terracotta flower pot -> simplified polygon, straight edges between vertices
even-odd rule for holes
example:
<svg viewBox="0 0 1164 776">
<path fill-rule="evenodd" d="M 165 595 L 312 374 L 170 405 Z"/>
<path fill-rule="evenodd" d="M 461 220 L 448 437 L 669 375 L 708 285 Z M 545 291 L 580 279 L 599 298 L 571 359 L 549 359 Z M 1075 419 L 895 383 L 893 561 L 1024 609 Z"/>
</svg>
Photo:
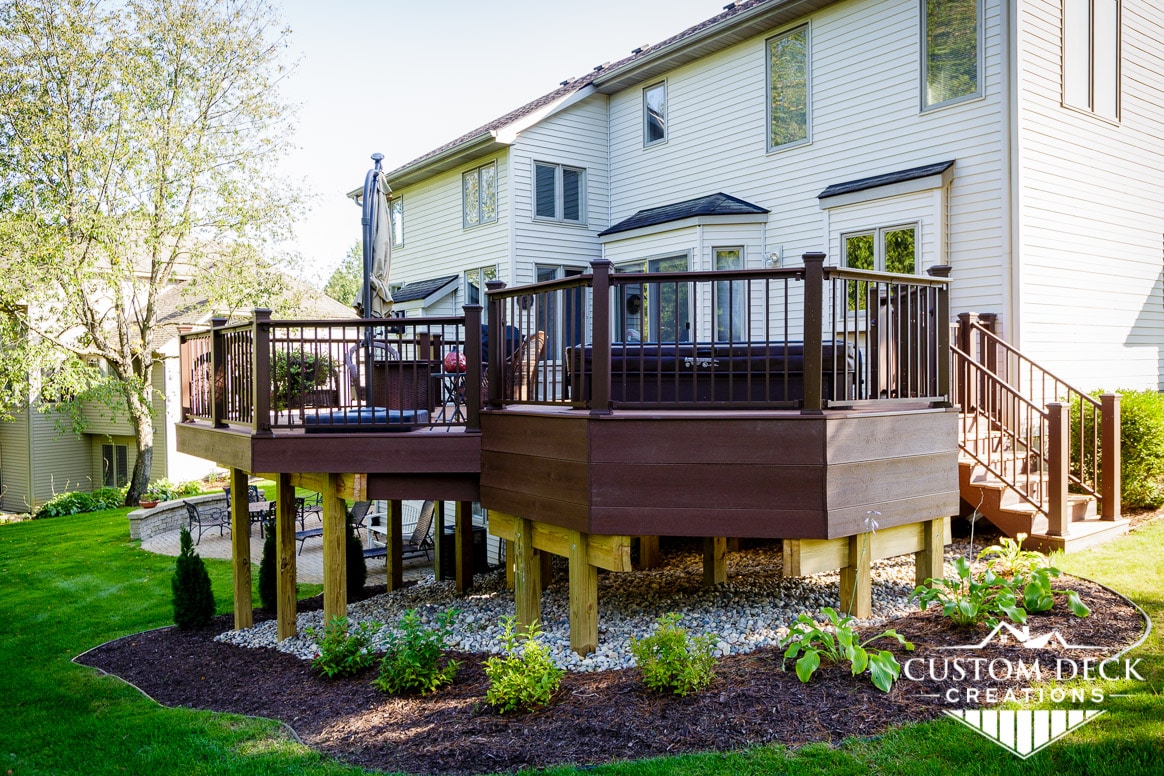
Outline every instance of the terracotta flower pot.
<svg viewBox="0 0 1164 776">
<path fill-rule="evenodd" d="M 145 499 L 139 501 L 139 506 L 144 509 L 151 509 L 157 506 L 159 502 L 154 500 L 143 500 Z"/>
</svg>

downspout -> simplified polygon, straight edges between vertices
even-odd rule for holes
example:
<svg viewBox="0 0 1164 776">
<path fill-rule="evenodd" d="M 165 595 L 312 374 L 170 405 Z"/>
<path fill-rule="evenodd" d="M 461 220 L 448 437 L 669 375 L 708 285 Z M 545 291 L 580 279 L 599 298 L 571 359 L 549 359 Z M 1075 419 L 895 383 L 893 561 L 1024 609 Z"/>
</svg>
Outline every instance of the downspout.
<svg viewBox="0 0 1164 776">
<path fill-rule="evenodd" d="M 1016 348 L 1021 348 L 1021 257 L 1018 253 L 1021 242 L 1020 197 L 1021 148 L 1019 141 L 1019 73 L 1018 60 L 1019 28 L 1019 4 L 1009 0 L 1002 0 L 1001 9 L 1005 17 L 1002 26 L 1004 56 L 1002 81 L 1007 91 L 1006 98 L 1002 106 L 1003 122 L 1003 160 L 1006 178 L 1003 188 L 1003 252 L 1006 264 L 1004 289 L 1007 295 L 1004 305 L 1006 316 L 1004 331 L 1009 342 Z"/>
</svg>

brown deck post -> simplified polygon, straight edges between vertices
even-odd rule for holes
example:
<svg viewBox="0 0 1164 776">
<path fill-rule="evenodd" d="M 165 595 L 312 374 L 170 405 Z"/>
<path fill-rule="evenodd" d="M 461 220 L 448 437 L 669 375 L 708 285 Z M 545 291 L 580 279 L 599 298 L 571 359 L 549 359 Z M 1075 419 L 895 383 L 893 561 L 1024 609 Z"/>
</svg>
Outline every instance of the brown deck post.
<svg viewBox="0 0 1164 776">
<path fill-rule="evenodd" d="M 944 577 L 945 518 L 937 518 L 922 522 L 922 549 L 915 553 L 915 584 L 919 586 L 925 584 L 927 579 L 940 579 Z"/>
<path fill-rule="evenodd" d="M 213 317 L 211 321 L 212 330 L 211 335 L 210 369 L 211 375 L 210 385 L 211 397 L 211 418 L 213 427 L 222 428 L 227 426 L 224 420 L 226 415 L 225 393 L 226 389 L 225 360 L 225 350 L 223 342 L 222 329 L 226 324 L 228 319 L 224 317 Z"/>
<path fill-rule="evenodd" d="M 177 325 L 177 331 L 180 337 L 179 356 L 179 369 L 180 409 L 179 422 L 184 423 L 188 420 L 192 409 L 191 380 L 193 372 L 193 363 L 190 352 L 191 348 L 185 337 L 193 328 L 187 324 Z"/>
<path fill-rule="evenodd" d="M 819 252 L 803 253 L 804 273 L 803 367 L 804 397 L 802 407 L 802 414 L 821 414 L 822 410 L 823 370 L 822 350 L 823 328 L 823 264 L 826 254 Z"/>
<path fill-rule="evenodd" d="M 491 332 L 488 341 L 488 387 L 487 406 L 492 409 L 500 409 L 503 405 L 503 401 L 505 346 L 506 338 L 503 300 L 490 297 L 488 299 L 488 323 Z M 486 281 L 486 288 L 488 292 L 500 291 L 507 286 L 504 282 L 496 280 Z"/>
<path fill-rule="evenodd" d="M 276 499 L 277 603 L 277 637 L 280 642 L 297 634 L 296 616 L 297 612 L 296 583 L 297 579 L 297 564 L 295 530 L 296 513 L 295 488 L 291 485 L 289 473 L 279 473 L 276 482 Z"/>
<path fill-rule="evenodd" d="M 567 532 L 569 545 L 569 607 L 570 641 L 571 647 L 578 655 L 583 656 L 596 650 L 598 641 L 597 600 L 597 568 L 588 562 L 588 534 L 572 530 Z"/>
<path fill-rule="evenodd" d="M 394 499 L 389 502 L 389 511 L 386 529 L 386 583 L 388 591 L 400 590 L 403 586 L 403 577 L 402 500 Z"/>
<path fill-rule="evenodd" d="M 346 617 L 346 503 L 338 495 L 340 483 L 340 475 L 330 473 L 327 477 L 327 490 L 323 493 L 322 514 L 323 529 L 324 623 L 326 629 L 334 617 Z"/>
<path fill-rule="evenodd" d="M 454 524 L 455 564 L 455 588 L 458 593 L 465 593 L 472 589 L 473 581 L 473 543 L 472 520 L 472 502 L 458 501 L 455 506 Z"/>
<path fill-rule="evenodd" d="M 705 537 L 703 541 L 703 587 L 711 587 L 726 583 L 726 548 L 727 542 L 726 537 Z"/>
<path fill-rule="evenodd" d="M 935 378 L 936 396 L 944 396 L 947 405 L 953 404 L 953 397 L 951 393 L 950 313 L 949 286 L 938 286 L 933 289 L 936 295 L 936 307 L 934 315 L 934 324 L 936 328 Z M 949 278 L 952 268 L 948 265 L 937 265 L 926 270 L 932 277 Z"/>
<path fill-rule="evenodd" d="M 270 347 L 270 330 L 271 310 L 264 308 L 254 308 L 252 330 L 254 383 L 252 387 L 253 393 L 253 425 L 255 436 L 272 436 L 271 425 L 270 402 L 272 382 Z"/>
<path fill-rule="evenodd" d="M 612 264 L 611 260 L 599 259 L 591 262 L 593 276 L 592 283 L 592 368 L 590 402 L 590 415 L 611 415 L 611 364 L 610 275 Z"/>
<path fill-rule="evenodd" d="M 1069 530 L 1068 505 L 1068 469 L 1070 458 L 1069 448 L 1070 440 L 1068 428 L 1068 406 L 1059 402 L 1047 403 L 1048 419 L 1048 495 L 1047 499 L 1048 517 L 1048 536 L 1066 536 Z"/>
<path fill-rule="evenodd" d="M 515 605 L 517 621 L 521 628 L 526 628 L 540 619 L 541 576 L 540 559 L 541 553 L 533 547 L 533 521 L 515 516 L 514 525 L 514 555 Z"/>
<path fill-rule="evenodd" d="M 872 535 L 868 532 L 848 537 L 848 564 L 840 570 L 840 605 L 842 614 L 849 614 L 858 619 L 870 618 L 872 611 L 871 576 Z"/>
<path fill-rule="evenodd" d="M 1101 516 L 1104 521 L 1115 521 L 1121 517 L 1121 424 L 1120 395 L 1108 393 L 1101 395 L 1101 439 L 1102 451 L 1100 491 L 1102 512 Z"/>
<path fill-rule="evenodd" d="M 480 432 L 481 386 L 482 375 L 481 352 L 481 305 L 468 304 L 464 306 L 465 318 L 465 370 L 464 395 L 466 415 L 465 431 L 470 432 Z"/>
<path fill-rule="evenodd" d="M 236 468 L 231 470 L 231 491 L 230 498 L 232 542 L 234 617 L 234 629 L 239 630 L 253 626 L 253 612 L 250 537 L 250 526 L 247 473 Z"/>
</svg>

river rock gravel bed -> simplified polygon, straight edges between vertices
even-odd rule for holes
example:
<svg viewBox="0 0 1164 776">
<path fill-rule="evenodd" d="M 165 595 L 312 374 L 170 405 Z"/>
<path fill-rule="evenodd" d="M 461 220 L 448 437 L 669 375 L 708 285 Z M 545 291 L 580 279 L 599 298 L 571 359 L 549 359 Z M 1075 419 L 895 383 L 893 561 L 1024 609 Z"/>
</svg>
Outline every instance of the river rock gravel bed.
<svg viewBox="0 0 1164 776">
<path fill-rule="evenodd" d="M 767 543 L 727 554 L 727 583 L 710 589 L 702 587 L 702 555 L 696 542 L 670 544 L 658 568 L 626 573 L 598 572 L 599 642 L 596 652 L 581 658 L 569 648 L 567 569 L 564 559 L 555 558 L 553 581 L 543 594 L 541 604 L 543 640 L 557 665 L 570 671 L 585 672 L 632 667 L 629 640 L 651 634 L 659 617 L 672 611 L 682 615 L 681 625 L 694 634 L 714 633 L 719 656 L 748 653 L 762 647 L 777 646 L 800 613 L 816 614 L 824 606 L 838 607 L 838 572 L 783 579 L 780 542 Z M 402 590 L 348 604 L 348 618 L 350 623 L 381 623 L 372 647 L 382 651 L 386 636 L 406 610 L 416 609 L 425 627 L 435 627 L 439 615 L 450 608 L 458 610 L 448 646 L 463 652 L 501 653 L 505 617 L 515 614 L 513 592 L 506 589 L 503 572 L 475 575 L 473 592 L 459 597 L 451 581 L 435 582 L 431 574 Z M 908 600 L 915 584 L 912 554 L 873 562 L 873 618 L 859 623 L 870 628 L 918 608 Z M 216 640 L 245 647 L 273 647 L 309 661 L 319 652 L 315 639 L 309 633 L 323 630 L 323 613 L 315 611 L 298 614 L 298 636 L 277 643 L 275 620 L 263 621 L 248 629 L 227 631 Z M 946 563 L 969 548 L 965 542 L 947 546 Z"/>
</svg>

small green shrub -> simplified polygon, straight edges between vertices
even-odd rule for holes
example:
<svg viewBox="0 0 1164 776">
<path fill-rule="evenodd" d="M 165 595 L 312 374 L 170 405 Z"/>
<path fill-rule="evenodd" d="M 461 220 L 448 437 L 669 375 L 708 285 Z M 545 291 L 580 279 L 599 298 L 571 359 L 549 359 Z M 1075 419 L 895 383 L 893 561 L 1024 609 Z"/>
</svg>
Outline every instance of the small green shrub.
<svg viewBox="0 0 1164 776">
<path fill-rule="evenodd" d="M 1121 423 L 1120 453 L 1121 457 L 1121 505 L 1130 508 L 1155 508 L 1164 505 L 1164 394 L 1151 390 L 1119 390 Z M 1070 406 L 1072 465 L 1078 467 L 1080 433 L 1086 441 L 1092 439 L 1094 434 L 1094 416 L 1089 412 L 1082 415 L 1078 398 Z M 1093 476 L 1094 461 L 1084 460 L 1085 476 Z M 1096 391 L 1092 395 L 1097 398 L 1107 391 Z"/>
<path fill-rule="evenodd" d="M 346 617 L 335 617 L 326 625 L 321 639 L 321 634 L 313 628 L 306 628 L 304 634 L 318 642 L 319 652 L 312 662 L 312 667 L 328 678 L 353 675 L 372 665 L 376 657 L 370 650 L 372 638 L 383 626 L 378 622 L 361 622 L 355 630 L 349 633 L 349 624 Z"/>
<path fill-rule="evenodd" d="M 707 634 L 689 639 L 687 631 L 678 624 L 681 618 L 678 613 L 670 613 L 658 618 L 655 633 L 641 639 L 631 638 L 630 650 L 643 676 L 644 683 L 653 690 L 662 692 L 670 691 L 677 695 L 684 696 L 709 685 L 714 678 L 717 661 L 714 651 L 714 636 Z"/>
<path fill-rule="evenodd" d="M 94 503 L 96 510 L 112 509 L 124 506 L 125 500 L 125 489 L 121 488 L 107 487 L 103 487 L 94 491 L 90 495 Z"/>
<path fill-rule="evenodd" d="M 914 590 L 910 597 L 918 600 L 923 611 L 934 601 L 941 605 L 943 614 L 951 619 L 956 625 L 965 627 L 984 621 L 995 625 L 998 616 L 1003 615 L 1020 624 L 1026 621 L 1026 612 L 1021 608 L 1010 582 L 987 568 L 979 577 L 972 574 L 969 561 L 964 557 L 958 557 L 954 563 L 956 573 L 955 578 L 930 579 Z"/>
<path fill-rule="evenodd" d="M 215 613 L 215 602 L 208 573 L 201 557 L 195 552 L 192 538 L 188 529 L 182 527 L 180 535 L 180 553 L 176 561 L 176 569 L 171 581 L 174 621 L 179 629 L 192 629 L 209 625 Z"/>
<path fill-rule="evenodd" d="M 541 632 L 535 621 L 524 634 L 515 633 L 516 618 L 510 616 L 503 620 L 505 631 L 502 637 L 506 657 L 492 656 L 486 662 L 484 670 L 489 681 L 486 697 L 487 702 L 503 713 L 515 710 L 531 710 L 547 705 L 559 688 L 564 671 L 553 664 L 547 647 L 537 640 Z"/>
<path fill-rule="evenodd" d="M 901 673 L 901 668 L 892 652 L 885 650 L 866 649 L 871 642 L 884 638 L 894 638 L 908 650 L 913 650 L 914 646 L 892 628 L 861 642 L 850 615 L 841 617 L 831 606 L 821 610 L 832 630 L 819 627 L 813 617 L 801 613 L 780 646 L 787 647 L 784 656 L 785 660 L 797 658 L 795 668 L 798 678 L 806 684 L 823 661 L 835 664 L 850 663 L 851 675 L 856 676 L 868 670 L 873 684 L 884 692 L 888 692 Z"/>
<path fill-rule="evenodd" d="M 1028 576 L 1036 569 L 1043 568 L 1048 565 L 1047 557 L 1036 551 L 1023 550 L 1021 545 L 1028 535 L 1024 533 L 1019 533 L 1015 539 L 1002 537 L 999 544 L 989 546 L 981 551 L 978 558 L 986 560 L 988 568 L 996 574 L 1008 578 L 1013 578 L 1017 576 Z"/>
<path fill-rule="evenodd" d="M 283 409 L 300 406 L 304 395 L 309 391 L 329 384 L 335 367 L 333 359 L 326 353 L 278 350 L 275 354 L 273 369 L 274 385 L 273 398 L 276 409 Z"/>
<path fill-rule="evenodd" d="M 416 609 L 405 611 L 399 622 L 399 633 L 394 632 L 389 636 L 385 655 L 381 662 L 378 676 L 372 683 L 377 689 L 391 694 L 430 693 L 451 682 L 460 666 L 457 661 L 449 659 L 442 661 L 446 641 L 457 613 L 453 608 L 438 616 L 438 628 L 426 628 L 422 625 Z"/>
<path fill-rule="evenodd" d="M 264 521 L 264 539 L 262 555 L 258 575 L 258 586 L 261 605 L 269 611 L 274 612 L 277 608 L 278 593 L 277 582 L 277 554 L 275 521 L 268 516 Z"/>
<path fill-rule="evenodd" d="M 168 501 L 200 495 L 203 491 L 200 483 L 193 481 L 174 483 L 164 478 L 152 482 L 141 496 L 141 500 L 154 501 Z"/>
<path fill-rule="evenodd" d="M 1052 587 L 1051 579 L 1060 577 L 1061 572 L 1053 567 L 1038 567 L 1023 575 L 1015 575 L 1012 585 L 1017 595 L 1021 596 L 1021 604 L 1027 612 L 1046 612 L 1053 608 L 1055 595 L 1066 595 L 1069 610 L 1078 617 L 1087 617 L 1091 611 L 1081 600 L 1077 592 L 1065 589 L 1056 589 Z"/>
<path fill-rule="evenodd" d="M 56 495 L 37 510 L 34 517 L 38 519 L 79 514 L 95 511 L 101 508 L 90 493 L 80 492 L 69 492 Z"/>
</svg>

